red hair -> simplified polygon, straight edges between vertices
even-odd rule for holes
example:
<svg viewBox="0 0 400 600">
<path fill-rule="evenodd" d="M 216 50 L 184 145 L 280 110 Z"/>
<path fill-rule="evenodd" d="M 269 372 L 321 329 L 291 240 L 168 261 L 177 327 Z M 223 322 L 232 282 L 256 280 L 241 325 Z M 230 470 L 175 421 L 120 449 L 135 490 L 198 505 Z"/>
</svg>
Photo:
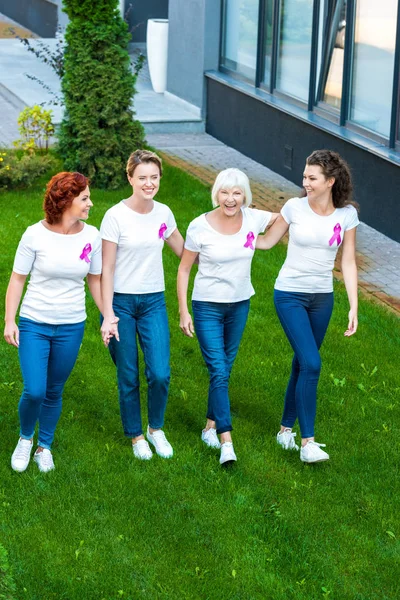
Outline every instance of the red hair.
<svg viewBox="0 0 400 600">
<path fill-rule="evenodd" d="M 77 196 L 84 191 L 89 184 L 89 180 L 83 175 L 77 172 L 60 172 L 52 177 L 47 185 L 44 198 L 43 209 L 45 213 L 46 221 L 50 224 L 55 224 L 60 222 L 63 214 L 69 207 Z"/>
</svg>

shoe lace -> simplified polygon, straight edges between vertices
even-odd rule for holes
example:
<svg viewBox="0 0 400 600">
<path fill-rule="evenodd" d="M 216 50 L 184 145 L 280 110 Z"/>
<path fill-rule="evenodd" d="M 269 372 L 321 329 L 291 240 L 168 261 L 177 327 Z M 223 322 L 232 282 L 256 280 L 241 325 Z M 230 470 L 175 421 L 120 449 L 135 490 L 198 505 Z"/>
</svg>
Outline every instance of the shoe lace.
<svg viewBox="0 0 400 600">
<path fill-rule="evenodd" d="M 44 466 L 49 467 L 54 465 L 51 452 L 48 450 L 44 449 L 41 454 L 42 454 L 41 458 L 41 462 L 42 462 Z"/>
<path fill-rule="evenodd" d="M 298 449 L 298 447 L 296 443 L 294 438 L 296 437 L 297 433 L 289 429 L 285 429 L 283 433 L 284 433 L 284 435 L 288 437 L 288 446 L 290 447 L 294 447 L 297 451 Z"/>
<path fill-rule="evenodd" d="M 164 433 L 162 430 L 155 430 L 152 435 L 154 440 L 158 443 L 164 445 L 168 445 L 168 442 Z"/>
<path fill-rule="evenodd" d="M 25 459 L 29 456 L 30 452 L 31 445 L 25 444 L 20 443 L 17 447 L 15 454 L 15 458 L 18 459 Z"/>
<path fill-rule="evenodd" d="M 318 443 L 314 441 L 309 441 L 308 444 L 314 445 L 320 447 L 326 447 L 326 444 L 320 443 Z"/>
</svg>

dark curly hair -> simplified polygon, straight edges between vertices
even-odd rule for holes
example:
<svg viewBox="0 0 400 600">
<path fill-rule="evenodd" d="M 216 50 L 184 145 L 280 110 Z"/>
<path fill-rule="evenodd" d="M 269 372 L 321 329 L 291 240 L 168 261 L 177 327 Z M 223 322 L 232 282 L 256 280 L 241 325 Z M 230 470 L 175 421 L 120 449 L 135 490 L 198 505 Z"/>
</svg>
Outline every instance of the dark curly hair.
<svg viewBox="0 0 400 600">
<path fill-rule="evenodd" d="M 325 149 L 320 150 L 315 150 L 306 160 L 306 164 L 310 166 L 319 166 L 323 174 L 326 179 L 333 178 L 335 179 L 332 189 L 332 197 L 334 208 L 341 208 L 350 204 L 354 206 L 358 209 L 358 204 L 352 200 L 353 185 L 349 166 L 343 158 L 336 152 Z"/>
<path fill-rule="evenodd" d="M 50 224 L 56 224 L 60 222 L 63 214 L 69 207 L 77 196 L 84 191 L 89 184 L 89 180 L 83 175 L 77 172 L 60 172 L 52 177 L 47 185 L 44 198 L 43 208 L 46 220 Z"/>
</svg>

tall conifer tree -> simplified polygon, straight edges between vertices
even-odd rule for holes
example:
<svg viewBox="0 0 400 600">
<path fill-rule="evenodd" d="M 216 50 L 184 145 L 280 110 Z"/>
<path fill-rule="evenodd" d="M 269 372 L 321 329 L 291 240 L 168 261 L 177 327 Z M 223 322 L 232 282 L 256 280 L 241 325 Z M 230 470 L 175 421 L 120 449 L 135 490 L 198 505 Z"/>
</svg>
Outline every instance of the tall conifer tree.
<svg viewBox="0 0 400 600">
<path fill-rule="evenodd" d="M 117 7 L 118 0 L 64 0 L 64 9 L 70 20 L 66 31 L 65 72 L 62 83 L 65 106 L 65 112 L 59 135 L 59 145 L 65 168 L 72 171 L 79 171 L 88 176 L 95 186 L 113 189 L 126 182 L 125 165 L 129 154 L 143 144 L 144 132 L 140 123 L 133 118 L 132 102 L 135 91 L 135 76 L 132 72 L 128 52 L 129 33 L 127 25 L 122 18 Z"/>
</svg>

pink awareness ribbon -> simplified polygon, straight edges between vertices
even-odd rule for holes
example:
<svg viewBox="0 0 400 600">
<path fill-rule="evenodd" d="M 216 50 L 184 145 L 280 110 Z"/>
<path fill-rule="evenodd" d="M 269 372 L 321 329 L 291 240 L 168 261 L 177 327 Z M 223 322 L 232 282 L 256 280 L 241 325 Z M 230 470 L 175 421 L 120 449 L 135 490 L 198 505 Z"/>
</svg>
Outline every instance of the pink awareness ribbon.
<svg viewBox="0 0 400 600">
<path fill-rule="evenodd" d="M 332 245 L 335 241 L 337 242 L 337 246 L 339 246 L 341 242 L 341 238 L 340 233 L 341 231 L 341 227 L 339 223 L 337 223 L 334 227 L 334 234 L 329 241 L 329 245 L 332 246 Z"/>
<path fill-rule="evenodd" d="M 162 223 L 159 230 L 158 235 L 160 239 L 165 239 L 164 236 L 164 234 L 167 229 L 167 225 L 164 223 Z"/>
<path fill-rule="evenodd" d="M 90 263 L 91 261 L 88 255 L 92 250 L 91 244 L 89 243 L 87 243 L 84 247 L 80 257 L 81 260 L 85 260 L 86 263 Z"/>
<path fill-rule="evenodd" d="M 254 241 L 255 237 L 253 233 L 253 232 L 250 231 L 247 235 L 247 240 L 245 244 L 244 245 L 245 248 L 249 248 L 253 250 L 254 250 L 254 248 L 252 242 Z"/>
</svg>

